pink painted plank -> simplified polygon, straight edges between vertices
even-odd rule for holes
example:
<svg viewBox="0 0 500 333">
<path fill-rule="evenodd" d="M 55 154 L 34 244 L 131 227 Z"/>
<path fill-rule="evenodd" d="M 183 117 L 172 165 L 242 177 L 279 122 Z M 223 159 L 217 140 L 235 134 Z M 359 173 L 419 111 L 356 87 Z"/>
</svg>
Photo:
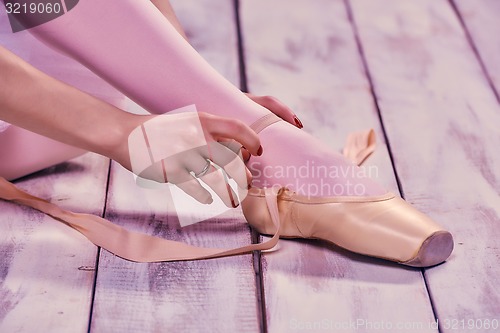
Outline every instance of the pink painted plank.
<svg viewBox="0 0 500 333">
<path fill-rule="evenodd" d="M 78 232 L 59 222 L 35 210 L 9 203 L 0 201 L 0 297 L 0 332 L 87 332 L 95 270 L 97 248 Z M 70 210 L 101 215 L 103 210 L 109 160 L 93 154 L 87 154 L 81 157 L 48 169 L 16 182 L 16 185 L 34 195 L 39 196 Z"/>
<path fill-rule="evenodd" d="M 471 331 L 497 331 L 493 327 L 480 329 L 476 326 L 500 317 L 500 290 L 495 286 L 500 277 L 498 240 L 500 236 L 500 159 L 498 153 L 500 142 L 498 127 L 500 123 L 500 108 L 456 17 L 447 1 L 425 0 L 417 1 L 352 0 L 355 22 L 358 27 L 379 102 L 394 153 L 396 166 L 407 199 L 449 228 L 455 237 L 456 249 L 446 264 L 427 270 L 425 274 L 442 332 Z M 468 324 L 468 319 L 477 320 L 472 327 L 461 328 L 462 323 Z M 489 31 L 494 39 L 497 32 Z"/>
<path fill-rule="evenodd" d="M 119 332 L 128 331 L 161 332 L 258 332 L 260 325 L 252 254 L 212 260 L 169 263 L 142 264 L 127 262 L 102 250 L 100 258 L 92 325 L 92 332 Z M 240 209 L 228 211 L 223 215 L 205 222 L 181 228 L 173 208 L 169 203 L 171 196 L 168 190 L 148 191 L 138 187 L 130 173 L 114 163 L 112 170 L 108 206 L 106 216 L 114 222 L 130 229 L 202 246 L 215 247 L 235 247 L 251 243 L 251 234 Z M 173 3 L 192 43 L 208 61 L 234 83 L 238 82 L 236 39 L 232 1 L 177 1 Z"/>
<path fill-rule="evenodd" d="M 496 0 L 452 0 L 456 5 L 460 15 L 464 22 L 471 36 L 480 56 L 493 83 L 498 95 L 500 95 L 500 64 L 499 60 L 500 52 L 500 22 L 499 18 L 500 14 L 500 2 Z"/>
<path fill-rule="evenodd" d="M 242 3 L 243 28 L 250 90 L 255 93 L 276 95 L 292 107 L 303 121 L 306 131 L 331 144 L 334 151 L 341 148 L 349 132 L 372 127 L 377 131 L 379 143 L 376 154 L 367 161 L 376 168 L 379 180 L 393 191 L 397 191 L 387 149 L 384 143 L 378 118 L 346 9 L 342 1 L 275 1 L 255 0 Z M 321 331 L 317 324 L 326 331 L 371 332 L 370 325 L 379 325 L 383 322 L 396 327 L 405 323 L 414 323 L 422 326 L 407 331 L 432 332 L 433 314 L 421 272 L 379 260 L 352 254 L 318 241 L 292 241 L 282 240 L 278 251 L 264 254 L 262 262 L 268 332 L 291 332 L 297 330 Z"/>
</svg>

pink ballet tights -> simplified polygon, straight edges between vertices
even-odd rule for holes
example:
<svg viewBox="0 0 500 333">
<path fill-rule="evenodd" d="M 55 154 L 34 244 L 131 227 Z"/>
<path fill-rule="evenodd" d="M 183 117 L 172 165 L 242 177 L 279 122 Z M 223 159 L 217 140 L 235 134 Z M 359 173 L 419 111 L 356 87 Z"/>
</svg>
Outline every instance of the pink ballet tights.
<svg viewBox="0 0 500 333">
<path fill-rule="evenodd" d="M 151 113 L 162 113 L 194 103 L 199 111 L 239 119 L 249 125 L 270 111 L 253 102 L 212 68 L 182 37 L 170 23 L 150 1 L 124 0 L 116 1 L 87 0 L 79 2 L 75 8 L 59 18 L 30 30 L 37 37 L 53 47 L 79 61 Z M 305 195 L 319 196 L 383 194 L 385 190 L 360 172 L 358 168 L 305 132 L 285 122 L 277 122 L 260 133 L 264 153 L 260 158 L 252 157 L 249 166 L 254 174 L 254 185 L 262 187 L 277 184 L 291 188 Z"/>
<path fill-rule="evenodd" d="M 0 175 L 8 180 L 12 180 L 51 166 L 83 154 L 83 150 L 75 148 L 31 132 L 15 126 L 10 126 L 4 131 L 0 132 Z"/>
</svg>

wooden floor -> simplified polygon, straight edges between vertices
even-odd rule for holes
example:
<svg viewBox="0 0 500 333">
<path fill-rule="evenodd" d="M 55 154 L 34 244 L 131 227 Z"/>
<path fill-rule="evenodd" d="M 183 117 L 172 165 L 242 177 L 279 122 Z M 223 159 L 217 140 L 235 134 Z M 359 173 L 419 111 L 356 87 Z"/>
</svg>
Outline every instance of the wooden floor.
<svg viewBox="0 0 500 333">
<path fill-rule="evenodd" d="M 373 127 L 378 135 L 378 149 L 368 162 L 376 167 L 378 180 L 448 228 L 455 235 L 455 251 L 445 264 L 423 271 L 353 254 L 317 241 L 280 241 L 279 251 L 197 262 L 141 264 L 128 262 L 94 246 L 75 231 L 35 211 L 0 201 L 0 332 L 438 332 L 457 332 L 500 332 L 500 316 L 500 132 L 500 1 L 494 0 L 251 0 L 239 2 L 239 16 L 235 16 L 235 4 L 229 0 L 177 0 L 174 4 L 193 44 L 212 65 L 236 85 L 245 85 L 252 93 L 275 95 L 291 106 L 303 121 L 306 130 L 339 150 L 348 132 Z M 18 181 L 20 187 L 75 211 L 99 214 L 127 228 L 207 246 L 236 246 L 250 243 L 253 237 L 239 209 L 216 219 L 184 228 L 167 211 L 159 198 L 142 194 L 124 169 L 104 158 L 89 154 Z M 238 27 L 242 37 L 243 55 L 238 50 Z"/>
</svg>

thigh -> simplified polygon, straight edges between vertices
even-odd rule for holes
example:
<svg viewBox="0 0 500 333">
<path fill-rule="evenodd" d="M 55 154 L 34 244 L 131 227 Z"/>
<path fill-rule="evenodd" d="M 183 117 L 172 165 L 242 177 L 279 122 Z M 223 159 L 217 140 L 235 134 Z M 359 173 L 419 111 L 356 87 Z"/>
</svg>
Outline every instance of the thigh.
<svg viewBox="0 0 500 333">
<path fill-rule="evenodd" d="M 85 153 L 85 151 L 47 138 L 15 126 L 7 126 L 4 130 L 0 132 L 0 176 L 10 180 L 15 179 L 57 164 Z"/>
</svg>

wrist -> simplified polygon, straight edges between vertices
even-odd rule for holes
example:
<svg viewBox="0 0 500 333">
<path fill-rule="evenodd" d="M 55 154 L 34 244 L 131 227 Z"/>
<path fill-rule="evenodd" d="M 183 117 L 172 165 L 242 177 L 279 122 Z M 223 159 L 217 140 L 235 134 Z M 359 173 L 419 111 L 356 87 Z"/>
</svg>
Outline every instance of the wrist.
<svg viewBox="0 0 500 333">
<path fill-rule="evenodd" d="M 128 143 L 128 139 L 131 132 L 152 116 L 138 115 L 125 112 L 121 112 L 114 123 L 109 126 L 110 130 L 106 134 L 104 139 L 100 144 L 101 154 L 106 156 L 119 163 L 128 170 L 131 170 L 131 166 Z"/>
</svg>

